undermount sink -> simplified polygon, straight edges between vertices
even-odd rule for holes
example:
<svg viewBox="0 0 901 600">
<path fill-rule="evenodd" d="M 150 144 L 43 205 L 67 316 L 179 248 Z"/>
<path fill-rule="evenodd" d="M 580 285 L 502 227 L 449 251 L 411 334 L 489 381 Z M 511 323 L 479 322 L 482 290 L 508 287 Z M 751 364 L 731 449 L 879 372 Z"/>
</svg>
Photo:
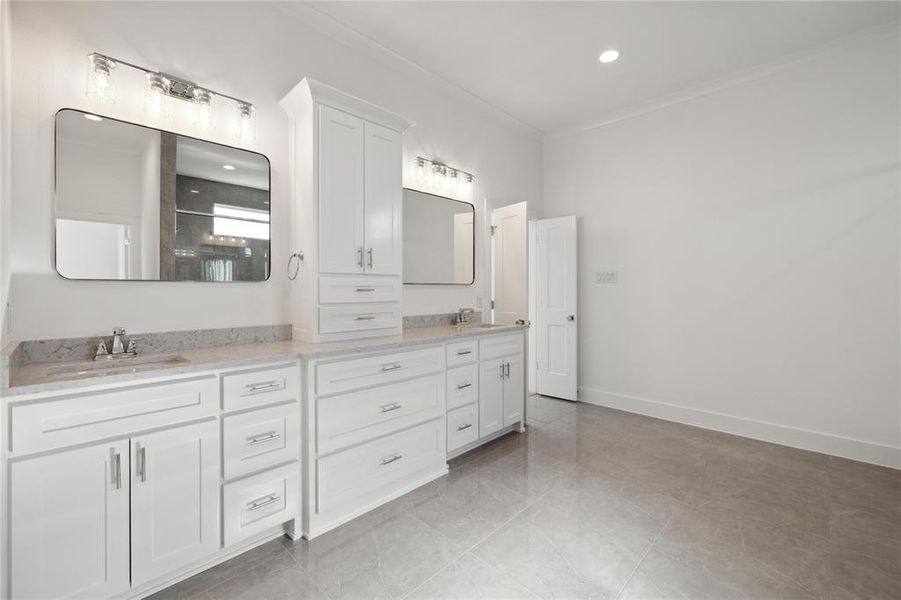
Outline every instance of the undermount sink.
<svg viewBox="0 0 901 600">
<path fill-rule="evenodd" d="M 101 376 L 128 373 L 151 368 L 178 364 L 188 362 L 189 360 L 179 355 L 168 354 L 152 355 L 86 362 L 49 367 L 45 370 L 48 378 L 66 378 L 92 376 Z"/>
<path fill-rule="evenodd" d="M 459 325 L 457 327 L 460 333 L 464 332 L 468 330 L 477 329 L 491 329 L 503 327 L 507 326 L 503 324 L 485 323 L 472 323 L 474 324 Z"/>
</svg>

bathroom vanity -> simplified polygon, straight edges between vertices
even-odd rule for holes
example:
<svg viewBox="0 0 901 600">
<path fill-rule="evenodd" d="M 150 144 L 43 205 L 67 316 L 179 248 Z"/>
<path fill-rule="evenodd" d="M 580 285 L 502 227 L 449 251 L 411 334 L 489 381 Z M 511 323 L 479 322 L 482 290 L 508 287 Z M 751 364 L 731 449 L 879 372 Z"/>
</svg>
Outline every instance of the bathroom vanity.
<svg viewBox="0 0 901 600">
<path fill-rule="evenodd" d="M 143 597 L 271 539 L 284 535 L 313 538 L 448 472 L 447 460 L 524 425 L 523 327 L 475 324 L 464 327 L 427 327 L 407 330 L 400 336 L 322 344 L 286 341 L 189 350 L 135 367 L 113 365 L 93 372 L 85 362 L 11 366 L 11 387 L 2 390 L 2 413 L 9 436 L 2 449 L 6 495 L 6 597 Z"/>
</svg>

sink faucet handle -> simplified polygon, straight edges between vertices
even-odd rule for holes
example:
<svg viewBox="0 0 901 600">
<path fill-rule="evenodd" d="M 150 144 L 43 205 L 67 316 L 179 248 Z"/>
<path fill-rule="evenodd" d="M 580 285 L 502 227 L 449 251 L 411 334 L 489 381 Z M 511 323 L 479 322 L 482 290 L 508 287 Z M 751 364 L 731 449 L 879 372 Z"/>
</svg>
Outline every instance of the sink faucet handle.
<svg viewBox="0 0 901 600">
<path fill-rule="evenodd" d="M 98 341 L 98 345 L 95 352 L 95 358 L 106 356 L 110 354 L 107 348 L 105 340 L 101 339 Z"/>
<path fill-rule="evenodd" d="M 138 353 L 136 346 L 136 341 L 139 341 L 139 338 L 129 338 L 125 352 L 131 354 L 137 355 Z"/>
</svg>

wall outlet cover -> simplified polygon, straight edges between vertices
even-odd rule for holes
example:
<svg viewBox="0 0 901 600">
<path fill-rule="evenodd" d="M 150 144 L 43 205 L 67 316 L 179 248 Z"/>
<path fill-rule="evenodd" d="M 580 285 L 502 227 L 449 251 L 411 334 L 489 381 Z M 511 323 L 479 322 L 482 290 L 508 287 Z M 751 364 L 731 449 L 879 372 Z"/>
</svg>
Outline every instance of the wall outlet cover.
<svg viewBox="0 0 901 600">
<path fill-rule="evenodd" d="M 618 271 L 597 271 L 595 277 L 595 284 L 618 284 Z"/>
</svg>

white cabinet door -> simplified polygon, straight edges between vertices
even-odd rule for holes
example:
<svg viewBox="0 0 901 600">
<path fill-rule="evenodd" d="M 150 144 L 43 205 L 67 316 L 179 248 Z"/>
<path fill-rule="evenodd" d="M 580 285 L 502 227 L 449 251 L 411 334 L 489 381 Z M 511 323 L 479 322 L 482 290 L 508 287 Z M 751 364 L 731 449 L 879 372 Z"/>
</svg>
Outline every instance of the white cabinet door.
<svg viewBox="0 0 901 600">
<path fill-rule="evenodd" d="M 503 428 L 504 414 L 504 369 L 505 360 L 501 359 L 480 362 L 479 385 L 479 437 L 483 437 Z"/>
<path fill-rule="evenodd" d="M 503 394 L 504 426 L 508 426 L 523 420 L 524 390 L 524 362 L 522 353 L 506 357 L 505 362 L 507 363 Z"/>
<path fill-rule="evenodd" d="M 401 136 L 398 132 L 367 122 L 365 126 L 365 163 L 364 191 L 365 222 L 366 271 L 375 274 L 400 274 L 402 263 L 402 147 Z"/>
<path fill-rule="evenodd" d="M 132 477 L 132 510 L 131 519 L 132 541 L 132 582 L 137 586 L 216 552 L 220 546 L 219 475 L 220 455 L 218 425 L 213 421 L 171 429 L 131 439 Z"/>
<path fill-rule="evenodd" d="M 326 106 L 321 106 L 319 116 L 319 159 L 318 172 L 319 194 L 319 271 L 325 273 L 359 273 L 363 271 L 364 233 L 363 219 L 364 185 L 364 120 Z"/>
<path fill-rule="evenodd" d="M 10 469 L 11 598 L 104 598 L 116 595 L 129 590 L 129 508 L 128 441 L 120 441 L 67 451 L 12 463 Z"/>
</svg>

